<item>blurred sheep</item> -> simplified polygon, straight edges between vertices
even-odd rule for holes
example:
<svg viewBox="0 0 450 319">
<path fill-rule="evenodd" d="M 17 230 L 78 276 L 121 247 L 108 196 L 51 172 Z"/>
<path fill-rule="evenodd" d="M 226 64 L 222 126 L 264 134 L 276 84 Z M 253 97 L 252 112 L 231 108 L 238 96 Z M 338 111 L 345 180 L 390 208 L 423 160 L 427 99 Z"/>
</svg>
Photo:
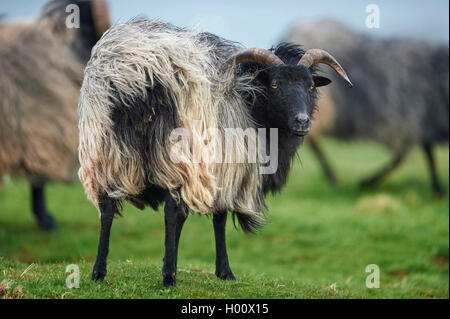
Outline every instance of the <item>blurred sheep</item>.
<svg viewBox="0 0 450 319">
<path fill-rule="evenodd" d="M 50 181 L 59 181 L 70 182 L 75 178 L 78 165 L 77 156 L 78 137 L 77 122 L 77 104 L 85 66 L 90 56 L 90 51 L 99 38 L 109 26 L 109 18 L 106 2 L 102 0 L 84 1 L 54 0 L 47 3 L 37 19 L 29 21 L 9 21 L 2 18 L 0 25 L 0 178 L 6 173 L 25 177 L 32 186 L 32 208 L 40 226 L 47 230 L 54 229 L 57 225 L 47 210 L 44 197 L 44 185 Z M 67 15 L 66 8 L 68 4 L 77 4 L 80 10 L 80 28 L 67 28 L 65 24 Z"/>
<path fill-rule="evenodd" d="M 334 183 L 336 178 L 317 142 L 318 137 L 325 134 L 344 139 L 359 138 L 368 138 L 382 143 L 389 147 L 395 155 L 392 162 L 372 176 L 363 180 L 360 186 L 369 186 L 379 181 L 400 164 L 413 144 L 419 144 L 424 150 L 430 170 L 433 190 L 437 195 L 444 195 L 444 190 L 439 181 L 432 150 L 436 143 L 449 143 L 449 47 L 434 45 L 426 42 L 403 39 L 377 39 L 354 32 L 341 23 L 326 20 L 296 25 L 287 35 L 285 40 L 308 46 L 319 47 L 331 51 L 336 58 L 348 67 L 348 75 L 357 84 L 353 90 L 342 90 L 342 83 L 327 87 L 318 102 L 320 117 L 313 123 L 310 142 L 330 182 Z"/>
</svg>

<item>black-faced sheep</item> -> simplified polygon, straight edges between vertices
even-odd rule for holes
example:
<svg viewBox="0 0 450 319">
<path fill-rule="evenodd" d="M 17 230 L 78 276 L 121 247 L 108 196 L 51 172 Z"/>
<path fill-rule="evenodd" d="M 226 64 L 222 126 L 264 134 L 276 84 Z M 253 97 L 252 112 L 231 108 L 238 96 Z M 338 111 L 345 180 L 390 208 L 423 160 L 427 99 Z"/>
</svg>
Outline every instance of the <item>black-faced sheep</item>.
<svg viewBox="0 0 450 319">
<path fill-rule="evenodd" d="M 318 101 L 320 114 L 308 139 L 319 159 L 328 178 L 332 183 L 336 180 L 335 175 L 316 141 L 320 135 L 325 134 L 344 139 L 359 138 L 367 138 L 383 143 L 393 151 L 394 157 L 391 163 L 374 175 L 361 181 L 361 186 L 368 186 L 378 182 L 401 163 L 411 146 L 420 145 L 424 150 L 429 166 L 433 190 L 438 195 L 444 195 L 444 190 L 439 181 L 431 148 L 438 143 L 449 143 L 449 46 L 440 46 L 420 41 L 401 39 L 376 39 L 353 31 L 341 23 L 326 20 L 300 24 L 292 29 L 285 40 L 309 46 L 318 46 L 326 50 L 330 50 L 336 58 L 348 64 L 348 74 L 358 85 L 352 90 L 343 91 L 340 84 L 327 88 Z"/>
<path fill-rule="evenodd" d="M 262 225 L 263 219 L 260 214 L 267 209 L 264 200 L 265 193 L 279 191 L 285 183 L 292 159 L 309 128 L 317 94 L 316 87 L 328 84 L 329 80 L 316 74 L 314 64 L 327 63 L 349 82 L 343 70 L 333 57 L 324 51 L 316 49 L 305 51 L 294 45 L 282 44 L 270 51 L 262 49 L 244 49 L 237 44 L 208 33 L 196 33 L 158 21 L 139 19 L 113 26 L 95 46 L 86 70 L 81 92 L 79 108 L 80 147 L 79 152 L 81 166 L 79 175 L 88 197 L 101 212 L 101 227 L 97 258 L 91 279 L 102 279 L 105 275 L 111 225 L 115 214 L 120 214 L 120 202 L 125 199 L 140 208 L 148 205 L 156 209 L 160 203 L 165 202 L 165 254 L 162 272 L 164 285 L 175 285 L 178 240 L 189 209 L 202 213 L 212 213 L 216 240 L 216 275 L 224 279 L 234 279 L 228 260 L 225 241 L 225 224 L 228 211 L 233 212 L 244 230 L 251 231 Z M 223 160 L 228 154 L 221 147 L 225 133 L 233 128 L 242 138 L 237 139 L 231 150 L 231 159 L 239 155 L 250 156 L 251 135 L 246 129 L 265 128 L 266 149 L 272 149 L 271 141 L 278 133 L 278 169 L 262 176 L 258 164 L 250 161 Z M 190 140 L 188 148 L 176 148 L 179 139 L 173 139 L 172 133 L 180 128 L 188 132 Z M 220 134 L 210 144 L 205 137 L 208 128 L 216 128 Z M 192 154 L 206 154 L 206 160 L 195 161 Z"/>
<path fill-rule="evenodd" d="M 39 17 L 35 20 L 24 22 L 15 22 L 3 20 L 0 26 L 0 179 L 6 173 L 23 176 L 30 182 L 32 190 L 32 208 L 39 225 L 46 230 L 55 229 L 56 223 L 47 210 L 44 197 L 44 184 L 50 181 L 73 181 L 78 167 L 77 154 L 78 141 L 77 116 L 77 104 L 85 66 L 90 56 L 90 51 L 98 39 L 109 26 L 109 18 L 105 0 L 81 1 L 56 0 L 47 3 Z M 74 3 L 79 7 L 80 28 L 70 29 L 66 27 L 66 6 Z"/>
</svg>

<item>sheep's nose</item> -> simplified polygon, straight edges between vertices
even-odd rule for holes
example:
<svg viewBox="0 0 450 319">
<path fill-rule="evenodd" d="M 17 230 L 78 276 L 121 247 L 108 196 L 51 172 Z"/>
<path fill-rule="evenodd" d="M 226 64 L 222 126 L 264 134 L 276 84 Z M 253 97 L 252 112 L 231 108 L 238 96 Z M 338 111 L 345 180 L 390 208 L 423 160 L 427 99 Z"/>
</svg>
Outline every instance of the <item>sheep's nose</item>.
<svg viewBox="0 0 450 319">
<path fill-rule="evenodd" d="M 294 132 L 293 133 L 297 135 L 303 136 L 307 134 L 310 130 L 311 126 L 311 122 L 309 117 L 307 114 L 303 113 L 299 113 L 294 117 L 293 126 L 292 128 Z"/>
<path fill-rule="evenodd" d="M 300 113 L 295 116 L 295 120 L 297 124 L 301 130 L 307 130 L 309 131 L 311 124 L 311 123 L 310 119 L 308 115 L 304 113 Z"/>
</svg>

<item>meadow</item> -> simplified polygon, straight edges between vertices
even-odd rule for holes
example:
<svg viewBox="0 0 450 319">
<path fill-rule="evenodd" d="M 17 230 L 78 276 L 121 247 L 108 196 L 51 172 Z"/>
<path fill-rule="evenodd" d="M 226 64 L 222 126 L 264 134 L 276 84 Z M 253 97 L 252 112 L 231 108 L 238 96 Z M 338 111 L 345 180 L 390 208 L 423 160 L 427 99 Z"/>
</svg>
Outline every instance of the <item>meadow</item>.
<svg viewBox="0 0 450 319">
<path fill-rule="evenodd" d="M 157 213 L 148 208 L 142 212 L 129 205 L 125 205 L 122 217 L 116 219 L 113 224 L 107 277 L 104 282 L 91 282 L 90 277 L 97 250 L 99 223 L 98 213 L 86 198 L 80 184 L 68 185 L 53 183 L 47 189 L 48 206 L 61 227 L 58 232 L 46 233 L 38 228 L 30 211 L 29 190 L 26 181 L 5 177 L 0 193 L 0 298 L 449 298 L 449 146 L 439 147 L 437 155 L 439 175 L 447 191 L 445 198 L 438 199 L 433 196 L 429 183 L 428 169 L 421 150 L 415 147 L 402 166 L 377 187 L 362 191 L 357 188 L 357 181 L 375 171 L 390 160 L 390 153 L 380 145 L 366 142 L 343 143 L 327 138 L 323 146 L 340 178 L 340 187 L 332 187 L 326 181 L 307 144 L 301 149 L 286 187 L 280 194 L 268 198 L 268 225 L 255 235 L 247 235 L 234 228 L 230 217 L 227 226 L 228 253 L 236 281 L 222 281 L 214 276 L 215 255 L 212 219 L 195 213 L 189 216 L 181 235 L 178 263 L 177 288 L 162 288 L 161 268 L 164 251 L 164 229 L 162 208 Z M 80 288 L 67 289 L 65 268 L 70 264 L 79 265 L 81 277 Z M 380 270 L 380 288 L 366 288 L 366 266 L 370 264 L 377 264 Z"/>
</svg>

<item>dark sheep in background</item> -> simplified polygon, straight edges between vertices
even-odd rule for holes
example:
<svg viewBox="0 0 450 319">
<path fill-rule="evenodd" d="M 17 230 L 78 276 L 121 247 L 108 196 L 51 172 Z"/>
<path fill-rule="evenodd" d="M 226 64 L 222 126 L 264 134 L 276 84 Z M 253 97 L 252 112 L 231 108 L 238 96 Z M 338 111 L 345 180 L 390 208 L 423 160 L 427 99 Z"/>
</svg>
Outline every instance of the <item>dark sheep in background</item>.
<svg viewBox="0 0 450 319">
<path fill-rule="evenodd" d="M 295 45 L 281 44 L 272 51 L 261 49 L 244 49 L 237 44 L 208 33 L 196 33 L 157 21 L 141 19 L 113 26 L 102 38 L 94 48 L 85 73 L 79 104 L 80 127 L 80 179 L 90 200 L 95 204 L 101 215 L 101 227 L 97 258 L 91 279 L 103 279 L 105 275 L 111 225 L 115 214 L 120 214 L 121 201 L 127 200 L 141 209 L 148 205 L 155 209 L 165 201 L 165 255 L 162 273 L 164 286 L 175 285 L 178 240 L 189 209 L 203 213 L 212 213 L 216 242 L 216 275 L 223 279 L 234 279 L 227 257 L 225 238 L 225 225 L 228 211 L 233 212 L 244 230 L 251 231 L 261 226 L 263 221 L 260 213 L 266 210 L 264 195 L 281 189 L 285 184 L 293 156 L 310 128 L 310 118 L 314 110 L 317 88 L 329 83 L 328 79 L 316 75 L 314 65 L 318 63 L 327 63 L 349 82 L 344 71 L 330 55 L 322 50 L 304 51 Z M 206 148 L 203 137 L 207 128 L 218 128 L 222 134 L 227 128 L 255 129 L 259 127 L 278 128 L 278 169 L 274 174 L 261 175 L 257 163 L 226 163 L 194 162 L 189 152 L 194 148 L 200 155 Z M 175 159 L 168 154 L 175 146 L 169 135 L 179 127 L 189 130 L 191 138 L 191 149 L 175 153 Z M 243 138 L 238 139 L 232 154 L 247 153 Z M 217 143 L 213 145 L 209 160 L 217 150 Z M 190 159 L 187 164 L 182 158 Z"/>
<path fill-rule="evenodd" d="M 44 197 L 44 185 L 50 181 L 58 181 L 69 182 L 74 180 L 76 170 L 79 165 L 77 159 L 78 134 L 77 104 L 85 66 L 90 56 L 90 51 L 99 38 L 109 26 L 109 18 L 106 2 L 102 0 L 84 1 L 55 0 L 46 4 L 38 18 L 32 21 L 18 22 L 3 20 L 0 24 L 0 165 L 0 179 L 6 173 L 16 176 L 23 176 L 31 183 L 32 193 L 32 208 L 39 225 L 46 230 L 55 229 L 56 223 L 47 210 Z M 70 4 L 78 4 L 80 11 L 80 28 L 68 29 L 65 24 L 67 14 L 66 6 Z"/>
<path fill-rule="evenodd" d="M 344 139 L 359 138 L 368 138 L 382 143 L 389 147 L 394 154 L 393 162 L 374 175 L 361 181 L 361 186 L 368 186 L 378 182 L 401 163 L 411 146 L 418 144 L 423 148 L 430 168 L 433 190 L 438 196 L 446 193 L 438 180 L 432 149 L 436 143 L 449 143 L 449 48 L 424 42 L 404 39 L 376 39 L 353 31 L 341 23 L 326 20 L 296 25 L 287 35 L 285 40 L 309 46 L 320 47 L 331 52 L 340 61 L 349 66 L 347 70 L 349 75 L 357 84 L 353 90 L 343 90 L 340 83 L 327 89 L 318 101 L 319 115 L 313 126 L 310 141 L 330 182 L 335 182 L 336 178 L 317 142 L 319 136 L 325 134 Z"/>
</svg>

